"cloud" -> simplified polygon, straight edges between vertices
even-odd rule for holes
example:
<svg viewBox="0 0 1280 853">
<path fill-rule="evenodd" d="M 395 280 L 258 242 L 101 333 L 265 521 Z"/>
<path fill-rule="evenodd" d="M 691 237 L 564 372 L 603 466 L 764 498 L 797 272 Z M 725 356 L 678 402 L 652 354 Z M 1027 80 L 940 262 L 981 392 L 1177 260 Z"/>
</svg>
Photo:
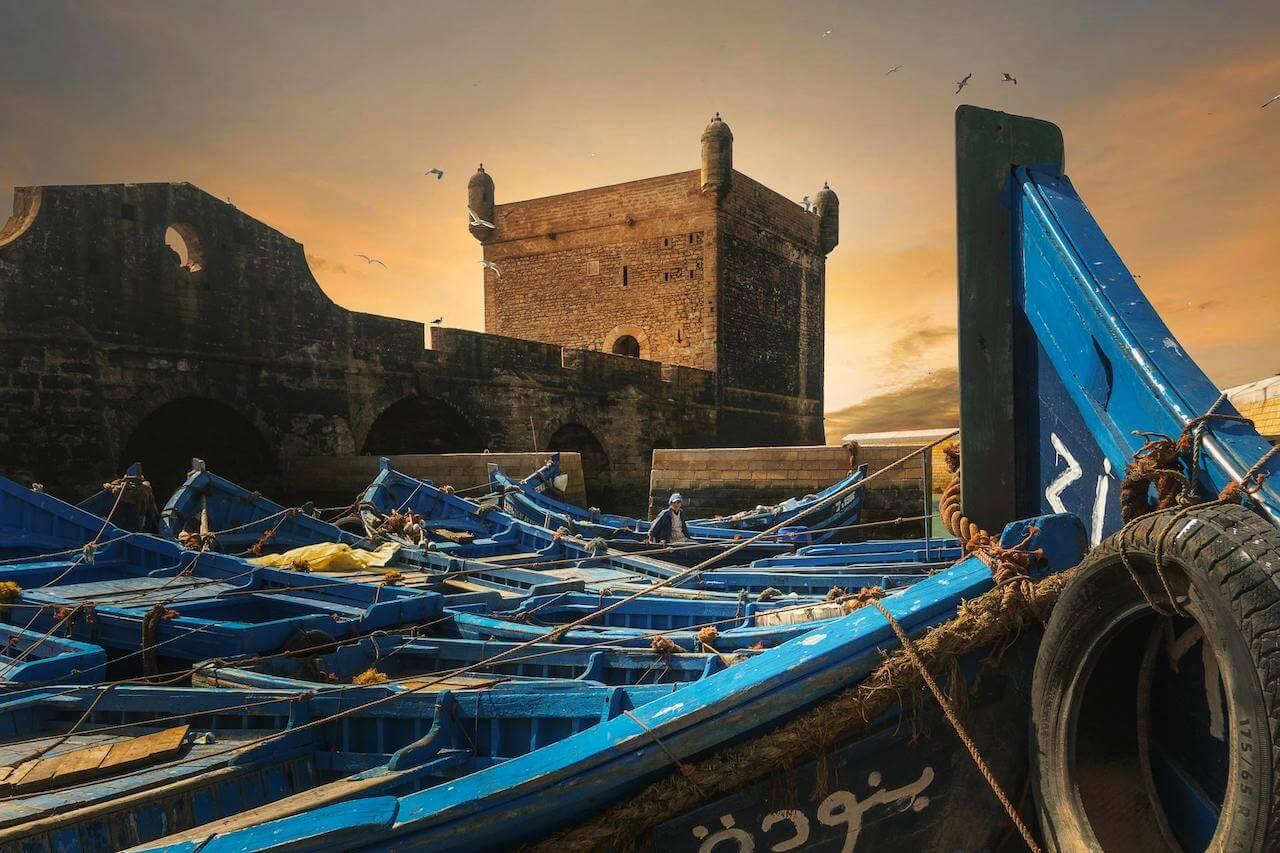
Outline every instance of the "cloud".
<svg viewBox="0 0 1280 853">
<path fill-rule="evenodd" d="M 313 272 L 332 272 L 342 274 L 347 274 L 347 267 L 341 263 L 332 263 L 322 257 L 308 253 L 305 258 Z"/>
<path fill-rule="evenodd" d="M 958 399 L 958 371 L 954 366 L 933 371 L 922 377 L 891 390 L 873 395 L 853 405 L 826 415 L 825 428 L 828 443 L 838 443 L 847 433 L 956 427 L 959 422 Z"/>
<path fill-rule="evenodd" d="M 950 356 L 954 358 L 957 329 L 954 325 L 937 324 L 916 328 L 911 328 L 889 345 L 887 356 L 887 368 L 897 371 L 919 369 L 922 358 L 929 357 L 932 361 L 942 354 L 935 352 L 935 348 L 948 347 Z"/>
</svg>

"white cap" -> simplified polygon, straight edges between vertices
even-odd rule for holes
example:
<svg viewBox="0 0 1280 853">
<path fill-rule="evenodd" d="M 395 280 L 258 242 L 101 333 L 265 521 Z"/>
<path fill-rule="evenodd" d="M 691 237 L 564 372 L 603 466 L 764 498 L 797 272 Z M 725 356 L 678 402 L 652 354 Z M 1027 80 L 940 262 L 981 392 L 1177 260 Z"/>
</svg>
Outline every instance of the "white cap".
<svg viewBox="0 0 1280 853">
<path fill-rule="evenodd" d="M 673 504 L 678 501 L 682 501 L 682 495 L 678 492 L 673 492 L 669 499 L 669 504 Z"/>
</svg>

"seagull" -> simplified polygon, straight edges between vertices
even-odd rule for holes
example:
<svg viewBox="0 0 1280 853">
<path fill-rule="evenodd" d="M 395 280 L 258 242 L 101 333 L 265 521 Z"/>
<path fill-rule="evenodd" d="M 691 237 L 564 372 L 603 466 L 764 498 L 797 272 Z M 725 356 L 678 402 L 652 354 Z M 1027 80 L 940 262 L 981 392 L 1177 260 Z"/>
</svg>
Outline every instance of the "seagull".
<svg viewBox="0 0 1280 853">
<path fill-rule="evenodd" d="M 445 316 L 442 315 L 431 321 L 431 325 L 441 325 Z"/>
<path fill-rule="evenodd" d="M 803 198 L 801 203 L 805 211 L 807 212 L 811 211 L 812 205 L 810 199 L 810 197 L 806 195 Z"/>
<path fill-rule="evenodd" d="M 1009 72 L 1005 72 L 1002 74 L 1002 78 L 1001 82 L 1011 82 L 1016 85 L 1018 81 Z"/>
<path fill-rule="evenodd" d="M 379 259 L 373 258 L 367 255 L 358 253 L 354 256 L 364 259 L 367 265 L 370 265 L 375 263 L 387 268 L 387 265 Z"/>
<path fill-rule="evenodd" d="M 438 181 L 442 179 L 444 175 L 444 171 L 439 168 L 432 168 L 425 173 L 426 175 L 430 175 L 434 174 Z"/>
<path fill-rule="evenodd" d="M 478 225 L 492 229 L 496 228 L 492 223 L 478 217 L 478 216 L 472 209 L 468 208 L 468 213 L 471 221 L 470 222 L 471 225 Z"/>
<path fill-rule="evenodd" d="M 891 75 L 902 69 L 904 66 L 900 64 L 892 67 L 885 72 L 885 76 Z"/>
<path fill-rule="evenodd" d="M 1270 99 L 1266 102 L 1261 105 L 1261 108 L 1265 108 L 1271 104 L 1280 101 L 1280 94 L 1277 94 Z"/>
<path fill-rule="evenodd" d="M 823 33 L 822 37 L 825 38 L 831 35 L 833 31 L 832 30 L 828 30 Z"/>
<path fill-rule="evenodd" d="M 493 262 L 482 260 L 480 263 L 486 268 L 495 272 L 496 276 L 500 279 L 502 278 L 502 273 L 497 264 Z"/>
<path fill-rule="evenodd" d="M 971 71 L 961 80 L 956 83 L 958 87 L 955 94 L 959 94 L 963 88 L 965 88 L 969 81 L 973 75 Z"/>
</svg>

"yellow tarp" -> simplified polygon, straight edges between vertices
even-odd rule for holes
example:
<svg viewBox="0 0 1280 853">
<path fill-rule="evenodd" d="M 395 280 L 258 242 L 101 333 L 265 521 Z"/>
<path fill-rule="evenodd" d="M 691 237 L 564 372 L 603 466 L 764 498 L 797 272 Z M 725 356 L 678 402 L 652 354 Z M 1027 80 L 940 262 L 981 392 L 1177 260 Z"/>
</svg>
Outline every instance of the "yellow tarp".
<svg viewBox="0 0 1280 853">
<path fill-rule="evenodd" d="M 320 543 L 298 547 L 282 553 L 255 558 L 249 561 L 262 566 L 283 568 L 303 565 L 310 571 L 325 572 L 353 571 L 386 566 L 393 558 L 401 546 L 390 541 L 374 551 L 353 548 L 343 543 Z"/>
</svg>

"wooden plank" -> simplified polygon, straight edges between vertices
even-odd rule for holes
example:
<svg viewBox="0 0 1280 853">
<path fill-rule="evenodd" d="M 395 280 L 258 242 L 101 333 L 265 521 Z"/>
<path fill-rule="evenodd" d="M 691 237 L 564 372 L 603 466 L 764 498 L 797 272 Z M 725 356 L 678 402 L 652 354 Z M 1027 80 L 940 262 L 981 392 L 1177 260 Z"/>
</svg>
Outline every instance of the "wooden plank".
<svg viewBox="0 0 1280 853">
<path fill-rule="evenodd" d="M 183 725 L 135 738 L 74 750 L 54 757 L 35 759 L 12 768 L 3 768 L 7 771 L 2 790 L 17 794 L 26 793 L 46 788 L 69 785 L 122 772 L 132 767 L 166 760 L 177 755 L 183 745 L 190 726 Z"/>
<path fill-rule="evenodd" d="M 1047 172 L 1062 174 L 1065 153 L 1060 129 L 1048 122 L 965 105 L 956 111 L 957 234 L 958 238 L 958 341 L 962 467 L 962 509 L 966 516 L 988 531 L 999 531 L 1005 523 L 1032 513 L 1021 510 L 1026 498 L 1018 494 L 1023 449 L 1017 445 L 1018 414 L 1036 401 L 1028 399 L 1032 377 L 1019 375 L 1019 341 L 1016 333 L 1013 288 L 1014 240 L 1011 206 L 1013 169 L 1034 164 Z"/>
</svg>

